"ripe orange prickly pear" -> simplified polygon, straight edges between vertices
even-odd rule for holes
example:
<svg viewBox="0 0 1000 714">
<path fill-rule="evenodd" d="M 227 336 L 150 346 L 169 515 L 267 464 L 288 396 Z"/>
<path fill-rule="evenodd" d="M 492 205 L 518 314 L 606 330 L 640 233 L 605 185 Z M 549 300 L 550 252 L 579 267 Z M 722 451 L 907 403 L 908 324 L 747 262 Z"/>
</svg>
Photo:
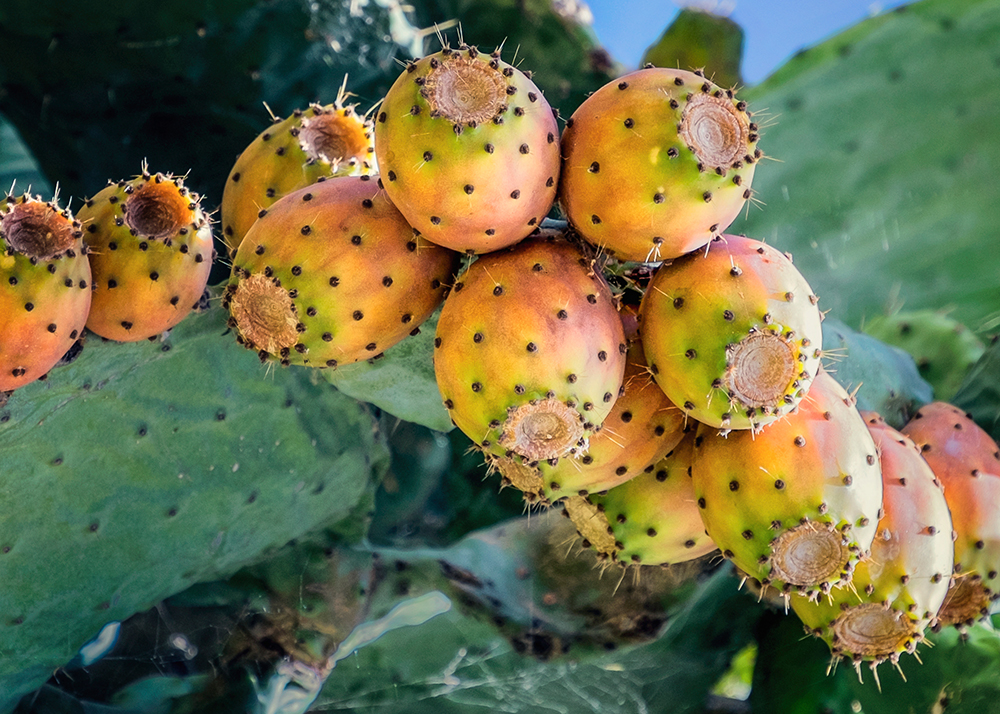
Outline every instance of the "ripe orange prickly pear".
<svg viewBox="0 0 1000 714">
<path fill-rule="evenodd" d="M 375 149 L 386 192 L 408 221 L 430 241 L 464 253 L 484 253 L 507 247 L 529 235 L 548 213 L 554 201 L 560 166 L 558 129 L 552 109 L 526 74 L 501 60 L 499 51 L 486 55 L 464 44 L 458 51 L 448 48 L 409 64 L 387 93 L 375 123 Z"/>
<path fill-rule="evenodd" d="M 670 259 L 699 248 L 726 229 L 751 195 L 750 186 L 760 152 L 756 147 L 759 131 L 742 101 L 699 74 L 676 69 L 646 68 L 626 75 L 595 92 L 572 114 L 562 138 L 563 168 L 558 200 L 571 225 L 586 239 L 622 260 L 651 261 Z"/>
<path fill-rule="evenodd" d="M 955 406 L 942 402 L 935 402 L 920 409 L 902 431 L 919 446 L 924 458 L 943 485 L 945 498 L 950 508 L 956 535 L 954 571 L 955 579 L 939 615 L 940 624 L 963 627 L 987 616 L 992 602 L 1000 598 L 1000 469 L 1000 449 L 995 441 L 967 415 Z"/>
<path fill-rule="evenodd" d="M 325 178 L 338 175 L 360 175 L 374 172 L 374 150 L 371 120 L 356 112 L 355 105 L 345 105 L 346 93 L 343 86 L 335 102 L 327 105 L 311 104 L 306 110 L 297 110 L 283 120 L 276 117 L 274 123 L 255 138 L 240 155 L 230 173 L 224 189 L 221 208 L 223 240 L 231 253 L 235 251 L 262 209 L 267 209 L 282 196 Z"/>
<path fill-rule="evenodd" d="M 896 664 L 902 652 L 914 652 L 927 626 L 933 622 L 948 590 L 954 558 L 952 539 L 952 521 L 941 484 L 910 439 L 890 427 L 876 413 L 866 412 L 864 416 L 879 451 L 883 485 L 883 514 L 878 523 L 870 557 L 862 560 L 855 570 L 851 588 L 841 588 L 814 602 L 797 595 L 791 597 L 792 608 L 811 632 L 828 643 L 835 657 L 850 659 L 858 670 L 862 661 L 868 661 L 873 671 L 879 663 L 886 661 Z"/>
<path fill-rule="evenodd" d="M 3 288 L 0 292 L 0 392 L 11 391 L 35 380 L 47 373 L 73 345 L 82 333 L 91 304 L 91 272 L 82 238 L 81 226 L 68 209 L 60 208 L 55 199 L 47 203 L 39 197 L 24 194 L 19 196 L 7 195 L 0 202 L 0 278 Z"/>
<path fill-rule="evenodd" d="M 711 242 L 707 250 L 691 254 L 660 267 L 647 288 L 642 301 L 639 328 L 646 356 L 656 381 L 671 400 L 695 420 L 720 429 L 758 429 L 788 413 L 804 397 L 819 367 L 822 341 L 821 314 L 808 283 L 786 255 L 764 243 L 744 237 L 726 235 Z"/>
<path fill-rule="evenodd" d="M 808 395 L 791 414 L 756 433 L 748 430 L 734 431 L 723 437 L 712 427 L 699 426 L 692 466 L 694 491 L 707 532 L 728 558 L 745 573 L 785 593 L 797 592 L 815 598 L 848 583 L 859 560 L 871 546 L 881 509 L 882 482 L 875 444 L 853 400 L 833 378 L 821 370 Z"/>
<path fill-rule="evenodd" d="M 186 188 L 182 177 L 145 171 L 132 180 L 113 182 L 87 201 L 77 215 L 85 229 L 84 239 L 88 246 L 94 286 L 93 302 L 87 324 L 88 329 L 104 338 L 125 342 L 147 339 L 170 329 L 188 315 L 204 294 L 215 255 L 210 219 L 200 204 L 200 197 Z"/>
<path fill-rule="evenodd" d="M 441 395 L 454 423 L 485 451 L 529 464 L 584 455 L 589 437 L 611 411 L 621 389 L 626 349 L 623 327 L 605 280 L 581 251 L 556 232 L 529 239 L 505 251 L 488 254 L 474 261 L 448 296 L 438 322 L 435 343 L 435 372 Z"/>
<path fill-rule="evenodd" d="M 694 440 L 696 433 L 694 426 L 670 453 L 645 472 L 604 492 L 569 498 L 565 504 L 566 510 L 588 545 L 595 548 L 600 555 L 624 564 L 665 565 L 688 561 L 715 551 L 717 546 L 706 534 L 695 499 L 691 476 Z"/>
<path fill-rule="evenodd" d="M 375 357 L 410 334 L 440 305 L 457 265 L 459 255 L 423 240 L 410 227 L 370 176 L 332 178 L 290 193 L 264 211 L 248 232 L 236 253 L 223 303 L 231 313 L 230 323 L 242 345 L 257 351 L 262 361 L 273 358 L 283 365 L 296 364 L 318 367 L 333 367 Z"/>
</svg>

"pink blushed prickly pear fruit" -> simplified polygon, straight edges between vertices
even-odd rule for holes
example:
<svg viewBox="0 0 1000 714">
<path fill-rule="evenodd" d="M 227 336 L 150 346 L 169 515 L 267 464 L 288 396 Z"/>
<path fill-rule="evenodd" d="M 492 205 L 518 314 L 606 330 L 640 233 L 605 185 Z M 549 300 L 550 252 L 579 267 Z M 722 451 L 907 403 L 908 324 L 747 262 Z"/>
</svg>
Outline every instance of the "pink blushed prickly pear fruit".
<svg viewBox="0 0 1000 714">
<path fill-rule="evenodd" d="M 594 92 L 573 114 L 562 137 L 563 166 L 558 202 L 573 227 L 587 240 L 622 260 L 651 261 L 670 259 L 699 248 L 726 229 L 751 196 L 750 184 L 761 152 L 757 149 L 758 129 L 742 101 L 699 74 L 675 69 L 647 68 L 626 75 Z"/>
<path fill-rule="evenodd" d="M 758 429 L 788 413 L 805 395 L 820 365 L 822 337 L 821 316 L 814 293 L 788 256 L 770 246 L 750 238 L 727 235 L 712 241 L 706 250 L 693 253 L 659 268 L 646 290 L 641 305 L 639 330 L 653 377 L 669 398 L 695 420 L 720 429 Z"/>
<path fill-rule="evenodd" d="M 955 406 L 942 402 L 935 402 L 921 408 L 901 430 L 920 447 L 922 455 L 943 486 L 945 498 L 950 508 L 956 537 L 955 544 L 954 581 L 939 615 L 940 624 L 965 627 L 988 615 L 991 604 L 1000 597 L 1000 469 L 1000 449 L 995 441 L 967 415 Z"/>
<path fill-rule="evenodd" d="M 297 364 L 315 367 L 337 367 L 377 356 L 419 327 L 443 301 L 460 256 L 418 237 L 370 176 L 332 178 L 295 191 L 280 199 L 253 224 L 237 251 L 223 303 L 231 313 L 230 323 L 242 345 L 257 352 L 262 360 L 275 359 L 283 365 Z"/>
<path fill-rule="evenodd" d="M 555 232 L 529 239 L 507 250 L 479 257 L 463 274 L 446 300 L 437 325 L 434 356 L 436 379 L 445 405 L 456 425 L 485 451 L 533 465 L 541 461 L 575 458 L 585 453 L 589 437 L 611 411 L 622 387 L 626 348 L 624 332 L 607 283 L 583 252 Z"/>
<path fill-rule="evenodd" d="M 874 673 L 879 663 L 888 661 L 896 665 L 902 653 L 915 651 L 927 628 L 934 620 L 947 594 L 954 558 L 952 539 L 952 521 L 941 484 L 910 439 L 890 427 L 876 413 L 866 412 L 864 416 L 879 451 L 883 485 L 883 514 L 879 521 L 869 557 L 863 558 L 855 570 L 851 588 L 840 588 L 815 602 L 794 594 L 790 604 L 808 630 L 828 643 L 835 657 L 849 659 L 859 669 L 863 661 L 868 661 Z"/>
<path fill-rule="evenodd" d="M 499 51 L 489 55 L 464 45 L 456 51 L 449 48 L 411 63 L 388 91 L 375 122 L 375 150 L 386 192 L 408 221 L 430 241 L 461 252 L 482 253 L 502 249 L 528 236 L 548 213 L 555 199 L 560 166 L 558 129 L 553 112 L 540 91 L 523 72 L 501 61 Z"/>
<path fill-rule="evenodd" d="M 357 113 L 356 106 L 344 104 L 348 96 L 343 86 L 335 102 L 327 105 L 313 104 L 303 110 L 297 110 L 284 120 L 276 118 L 274 123 L 255 138 L 239 156 L 230 173 L 224 189 L 221 208 L 223 240 L 231 253 L 235 251 L 262 209 L 266 209 L 284 195 L 329 177 L 343 175 L 363 175 L 375 172 L 373 132 L 371 119 Z"/>
<path fill-rule="evenodd" d="M 699 426 L 692 466 L 694 491 L 707 532 L 728 558 L 747 574 L 785 593 L 797 592 L 815 598 L 849 582 L 856 565 L 871 546 L 881 508 L 882 482 L 875 444 L 851 396 L 831 377 L 820 371 L 808 395 L 791 414 L 756 433 L 748 430 L 734 431 L 721 437 L 713 427 Z"/>
<path fill-rule="evenodd" d="M 45 375 L 73 345 L 82 333 L 91 305 L 91 272 L 82 238 L 81 226 L 68 209 L 59 207 L 56 200 L 45 202 L 39 197 L 24 194 L 19 196 L 7 195 L 0 202 L 0 376 L 0 392 L 12 391 Z"/>
<path fill-rule="evenodd" d="M 145 171 L 133 180 L 112 183 L 87 201 L 77 214 L 84 227 L 84 239 L 88 246 L 94 286 L 93 302 L 87 324 L 88 329 L 104 338 L 125 342 L 147 339 L 172 328 L 189 314 L 204 293 L 215 255 L 210 219 L 200 204 L 200 197 L 186 188 L 181 177 L 161 173 L 153 174 Z"/>
</svg>

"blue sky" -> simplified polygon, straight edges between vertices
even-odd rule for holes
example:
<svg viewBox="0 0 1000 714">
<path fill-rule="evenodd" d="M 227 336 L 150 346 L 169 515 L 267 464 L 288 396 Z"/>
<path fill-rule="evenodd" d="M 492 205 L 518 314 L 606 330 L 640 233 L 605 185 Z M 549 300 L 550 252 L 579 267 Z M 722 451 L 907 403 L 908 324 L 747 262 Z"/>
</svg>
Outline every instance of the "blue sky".
<svg viewBox="0 0 1000 714">
<path fill-rule="evenodd" d="M 599 39 L 613 56 L 629 68 L 637 67 L 644 49 L 658 38 L 673 19 L 681 5 L 715 8 L 741 25 L 745 33 L 743 76 L 748 85 L 762 80 L 800 48 L 813 45 L 871 15 L 905 3 L 905 0 L 753 0 L 706 0 L 686 3 L 680 0 L 587 0 L 594 16 L 594 29 Z"/>
</svg>

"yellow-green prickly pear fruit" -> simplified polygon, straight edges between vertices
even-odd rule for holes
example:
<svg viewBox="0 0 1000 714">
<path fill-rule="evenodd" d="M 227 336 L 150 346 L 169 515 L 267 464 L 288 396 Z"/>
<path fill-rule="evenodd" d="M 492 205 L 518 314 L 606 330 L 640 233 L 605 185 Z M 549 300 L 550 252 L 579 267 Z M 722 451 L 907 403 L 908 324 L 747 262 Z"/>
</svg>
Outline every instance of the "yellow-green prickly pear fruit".
<svg viewBox="0 0 1000 714">
<path fill-rule="evenodd" d="M 224 188 L 221 209 L 222 237 L 231 254 L 235 251 L 262 209 L 266 209 L 283 196 L 325 178 L 342 175 L 367 175 L 375 172 L 375 165 L 372 123 L 368 117 L 357 113 L 356 105 L 344 103 L 349 96 L 344 85 L 334 103 L 323 105 L 314 102 L 305 109 L 298 109 L 285 119 L 274 117 L 274 123 L 258 135 L 240 155 L 232 168 Z"/>
<path fill-rule="evenodd" d="M 869 557 L 862 559 L 855 570 L 851 588 L 840 588 L 815 601 L 798 595 L 791 595 L 791 606 L 810 632 L 827 642 L 835 657 L 850 660 L 858 670 L 866 660 L 874 672 L 879 663 L 890 661 L 895 665 L 903 652 L 914 653 L 926 629 L 935 619 L 948 591 L 955 554 L 952 542 L 952 521 L 942 486 L 912 440 L 890 427 L 874 412 L 865 412 L 864 416 L 879 452 L 883 485 L 883 514 L 879 521 Z"/>
<path fill-rule="evenodd" d="M 412 226 L 431 242 L 465 253 L 487 253 L 512 245 L 532 233 L 553 206 L 560 169 L 558 130 L 553 110 L 528 75 L 501 60 L 499 50 L 486 56 L 473 47 L 464 45 L 456 50 L 448 48 L 410 63 L 386 94 L 375 123 L 375 150 L 386 193 Z"/>
<path fill-rule="evenodd" d="M 692 463 L 693 487 L 705 528 L 727 558 L 747 574 L 784 593 L 796 592 L 814 598 L 828 594 L 834 588 L 848 584 L 858 563 L 871 547 L 881 512 L 882 482 L 876 446 L 852 397 L 826 372 L 819 372 L 809 394 L 791 414 L 756 433 L 749 430 L 733 431 L 722 437 L 714 427 L 699 426 Z"/>
<path fill-rule="evenodd" d="M 0 314 L 0 392 L 11 391 L 34 381 L 48 372 L 72 346 L 81 335 L 91 306 L 91 275 L 80 223 L 67 208 L 60 207 L 55 199 L 48 202 L 26 193 L 19 196 L 7 195 L 0 199 Z"/>
<path fill-rule="evenodd" d="M 697 421 L 721 429 L 759 429 L 788 413 L 805 396 L 820 364 L 822 339 L 821 314 L 810 286 L 788 256 L 765 243 L 745 237 L 727 235 L 712 241 L 706 250 L 696 252 L 659 267 L 642 298 L 639 327 L 645 353 L 655 380 L 671 400 Z"/>
<path fill-rule="evenodd" d="M 83 225 L 93 276 L 93 301 L 87 323 L 88 329 L 104 338 L 125 342 L 139 341 L 159 334 L 173 327 L 191 312 L 204 293 L 215 255 L 210 218 L 200 205 L 200 197 L 185 187 L 183 177 L 145 171 L 133 179 L 111 183 L 87 201 L 76 214 Z"/>
<path fill-rule="evenodd" d="M 563 162 L 558 201 L 570 224 L 587 240 L 621 260 L 654 261 L 674 258 L 705 245 L 730 225 L 751 195 L 750 185 L 761 152 L 757 147 L 759 133 L 744 103 L 700 74 L 681 70 L 649 67 L 626 75 L 594 92 L 572 115 L 561 138 Z"/>
</svg>

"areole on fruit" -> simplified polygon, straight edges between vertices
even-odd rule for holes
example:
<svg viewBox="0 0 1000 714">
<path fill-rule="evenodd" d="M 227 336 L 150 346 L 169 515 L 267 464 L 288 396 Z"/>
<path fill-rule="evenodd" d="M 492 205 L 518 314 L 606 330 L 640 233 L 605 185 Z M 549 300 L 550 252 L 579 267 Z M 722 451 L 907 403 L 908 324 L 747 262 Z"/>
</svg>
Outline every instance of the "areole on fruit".
<svg viewBox="0 0 1000 714">
<path fill-rule="evenodd" d="M 273 278 L 257 273 L 238 283 L 231 295 L 229 308 L 241 334 L 258 348 L 272 354 L 276 354 L 295 345 L 299 337 L 296 327 L 298 321 L 293 302 L 286 290 L 278 285 Z"/>
<path fill-rule="evenodd" d="M 48 203 L 40 201 L 13 203 L 9 212 L 0 218 L 0 235 L 14 251 L 38 260 L 48 260 L 74 247 L 78 242 L 81 235 L 79 225 Z"/>
<path fill-rule="evenodd" d="M 853 554 L 844 537 L 832 523 L 809 521 L 782 532 L 771 544 L 771 577 L 795 586 L 806 587 L 838 580 L 842 571 L 850 571 Z"/>
<path fill-rule="evenodd" d="M 692 95 L 683 111 L 677 133 L 704 166 L 731 168 L 736 163 L 742 160 L 749 142 L 748 124 L 729 98 L 702 93 Z"/>
<path fill-rule="evenodd" d="M 517 406 L 512 409 L 503 425 L 499 442 L 503 447 L 523 456 L 531 462 L 563 457 L 577 446 L 584 436 L 583 419 L 577 411 L 554 397 Z"/>
<path fill-rule="evenodd" d="M 433 63 L 424 83 L 422 92 L 434 114 L 456 124 L 473 126 L 490 121 L 500 113 L 507 99 L 507 83 L 500 70 L 469 57 L 456 54 L 450 61 Z"/>
<path fill-rule="evenodd" d="M 137 235 L 160 240 L 176 234 L 189 220 L 191 215 L 190 198 L 178 191 L 177 186 L 170 182 L 151 181 L 140 185 L 130 192 L 123 205 L 124 217 L 125 222 Z"/>
<path fill-rule="evenodd" d="M 788 339 L 777 333 L 755 330 L 742 340 L 727 348 L 727 364 L 724 381 L 729 390 L 730 397 L 740 404 L 743 409 L 770 409 L 780 401 L 799 372 L 796 356 L 796 346 Z"/>
</svg>

